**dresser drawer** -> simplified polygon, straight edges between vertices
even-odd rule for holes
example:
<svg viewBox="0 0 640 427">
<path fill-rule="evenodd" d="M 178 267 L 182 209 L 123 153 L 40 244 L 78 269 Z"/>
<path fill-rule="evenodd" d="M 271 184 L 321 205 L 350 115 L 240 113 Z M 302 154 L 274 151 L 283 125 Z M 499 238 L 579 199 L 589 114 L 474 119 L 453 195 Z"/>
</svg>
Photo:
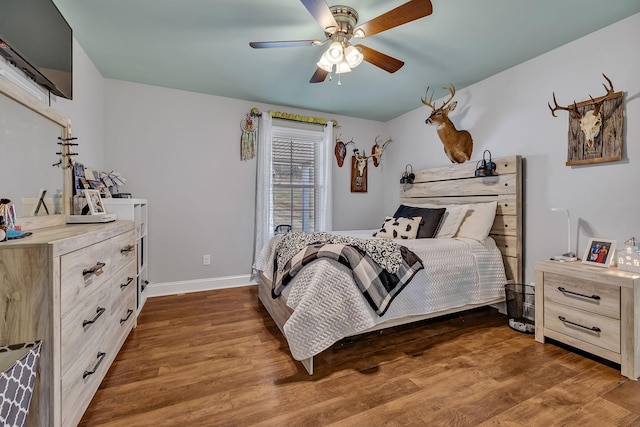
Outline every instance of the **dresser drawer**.
<svg viewBox="0 0 640 427">
<path fill-rule="evenodd" d="M 61 371 L 63 375 L 67 372 L 77 359 L 78 355 L 83 352 L 86 348 L 95 347 L 100 338 L 108 332 L 111 326 L 113 310 L 113 292 L 109 281 L 105 284 L 101 285 L 99 289 L 84 300 L 78 303 L 74 309 L 69 311 L 62 316 L 61 331 Z"/>
<path fill-rule="evenodd" d="M 66 313 L 111 278 L 112 274 L 124 267 L 131 259 L 135 259 L 135 234 L 133 230 L 104 241 L 61 256 L 61 313 Z"/>
<path fill-rule="evenodd" d="M 578 279 L 568 276 L 551 273 L 545 273 L 544 282 L 544 292 L 545 300 L 574 307 L 580 309 L 605 316 L 620 319 L 620 288 L 615 286 L 605 285 L 597 282 Z"/>
<path fill-rule="evenodd" d="M 119 348 L 108 348 L 109 336 L 101 336 L 94 345 L 75 355 L 74 362 L 68 371 L 62 375 L 62 426 L 75 426 L 80 420 L 107 371 Z"/>
<path fill-rule="evenodd" d="M 135 230 L 129 231 L 131 232 L 124 233 L 109 240 L 111 246 L 110 250 L 111 254 L 112 269 L 112 273 L 116 273 L 130 262 L 136 260 L 135 234 Z"/>
<path fill-rule="evenodd" d="M 136 283 L 135 278 L 136 266 L 135 262 L 132 262 L 115 276 L 112 282 L 112 301 L 110 310 L 113 315 L 111 322 L 110 328 L 118 331 L 116 334 L 121 337 L 123 334 L 127 335 L 134 325 L 136 317 Z"/>
<path fill-rule="evenodd" d="M 602 348 L 616 353 L 620 353 L 620 338 L 621 334 L 620 329 L 621 325 L 620 320 L 571 307 L 546 300 L 544 308 L 544 324 L 546 328 L 576 339 Z"/>
</svg>

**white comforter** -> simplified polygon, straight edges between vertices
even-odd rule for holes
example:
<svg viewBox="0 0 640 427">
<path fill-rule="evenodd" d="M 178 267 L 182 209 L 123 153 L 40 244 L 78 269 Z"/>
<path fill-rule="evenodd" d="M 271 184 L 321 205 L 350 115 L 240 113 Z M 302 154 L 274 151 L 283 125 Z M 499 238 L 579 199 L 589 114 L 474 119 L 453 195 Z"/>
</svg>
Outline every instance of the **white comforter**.
<svg viewBox="0 0 640 427">
<path fill-rule="evenodd" d="M 384 316 L 378 316 L 365 300 L 354 282 L 350 271 L 344 266 L 332 261 L 323 259 L 316 261 L 302 269 L 287 286 L 282 294 L 293 313 L 283 327 L 293 357 L 297 360 L 307 359 L 319 353 L 341 339 L 364 331 L 386 321 L 409 316 L 431 313 L 469 304 L 481 304 L 504 296 L 504 287 L 506 280 L 501 254 L 491 237 L 483 244 L 471 239 L 438 238 L 430 239 L 403 240 L 399 243 L 409 248 L 421 258 L 425 268 L 417 273 L 413 279 L 395 299 Z M 280 237 L 276 236 L 263 249 L 255 264 L 255 268 L 270 278 L 273 274 L 273 256 Z M 339 232 L 361 238 L 370 238 L 374 230 Z"/>
</svg>

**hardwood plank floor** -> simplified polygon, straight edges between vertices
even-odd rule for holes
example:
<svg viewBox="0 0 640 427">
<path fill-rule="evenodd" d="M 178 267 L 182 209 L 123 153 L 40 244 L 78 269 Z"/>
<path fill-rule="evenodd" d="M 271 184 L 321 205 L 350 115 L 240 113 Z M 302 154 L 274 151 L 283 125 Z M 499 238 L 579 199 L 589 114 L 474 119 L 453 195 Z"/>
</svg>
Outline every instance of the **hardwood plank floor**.
<svg viewBox="0 0 640 427">
<path fill-rule="evenodd" d="M 130 335 L 80 423 L 81 426 L 314 426 L 571 426 L 640 426 L 640 383 L 621 376 L 616 367 L 554 345 L 536 343 L 532 335 L 521 334 L 508 328 L 506 318 L 493 309 L 485 309 L 364 335 L 338 343 L 317 357 L 314 376 L 309 376 L 301 365 L 290 357 L 286 341 L 258 300 L 255 286 L 148 299 L 138 321 L 138 326 Z"/>
</svg>

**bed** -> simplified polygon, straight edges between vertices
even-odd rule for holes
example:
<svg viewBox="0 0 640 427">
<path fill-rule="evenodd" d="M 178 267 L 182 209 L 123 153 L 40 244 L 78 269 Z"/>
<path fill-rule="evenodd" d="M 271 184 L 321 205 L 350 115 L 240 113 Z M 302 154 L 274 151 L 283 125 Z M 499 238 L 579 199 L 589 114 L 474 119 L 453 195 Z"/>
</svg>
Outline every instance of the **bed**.
<svg viewBox="0 0 640 427">
<path fill-rule="evenodd" d="M 448 211 L 435 239 L 393 240 L 419 257 L 422 265 L 383 312 L 376 312 L 355 284 L 354 275 L 349 268 L 331 259 L 320 258 L 301 267 L 282 290 L 282 294 L 274 298 L 274 259 L 278 245 L 286 236 L 274 236 L 262 250 L 255 263 L 258 273 L 259 299 L 287 340 L 293 358 L 301 362 L 309 374 L 313 375 L 313 357 L 343 338 L 503 302 L 505 283 L 522 281 L 522 158 L 518 155 L 495 160 L 497 176 L 474 177 L 475 164 L 471 162 L 417 171 L 412 185 L 400 184 L 400 204 L 407 206 L 437 208 L 445 207 Z M 331 232 L 327 233 L 331 238 L 376 239 L 372 234 L 378 229 Z M 484 231 L 471 228 L 470 212 L 481 212 L 488 207 L 493 211 L 489 221 L 484 217 Z M 456 225 L 451 222 L 458 210 L 463 213 Z"/>
</svg>

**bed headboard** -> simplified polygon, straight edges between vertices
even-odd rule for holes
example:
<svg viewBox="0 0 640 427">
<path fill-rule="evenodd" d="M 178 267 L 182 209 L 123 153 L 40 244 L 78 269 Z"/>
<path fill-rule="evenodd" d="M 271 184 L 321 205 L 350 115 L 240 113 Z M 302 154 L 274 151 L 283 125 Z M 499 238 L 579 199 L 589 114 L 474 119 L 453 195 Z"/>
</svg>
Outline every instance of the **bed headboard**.
<svg viewBox="0 0 640 427">
<path fill-rule="evenodd" d="M 467 162 L 448 166 L 415 171 L 415 179 L 413 185 L 400 185 L 400 203 L 409 203 L 458 204 L 480 202 L 497 201 L 496 216 L 490 234 L 502 253 L 507 277 L 510 282 L 522 283 L 523 271 L 522 170 L 522 157 L 518 155 L 495 159 L 497 176 L 487 177 L 475 177 L 476 162 Z"/>
</svg>

